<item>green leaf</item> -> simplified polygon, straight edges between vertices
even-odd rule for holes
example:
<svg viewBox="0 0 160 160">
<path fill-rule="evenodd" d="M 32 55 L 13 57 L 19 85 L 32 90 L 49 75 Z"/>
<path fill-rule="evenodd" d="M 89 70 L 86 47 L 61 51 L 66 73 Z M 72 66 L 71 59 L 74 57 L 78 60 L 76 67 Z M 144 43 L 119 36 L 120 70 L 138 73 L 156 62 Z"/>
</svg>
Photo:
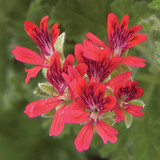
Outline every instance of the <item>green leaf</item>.
<svg viewBox="0 0 160 160">
<path fill-rule="evenodd" d="M 122 63 L 121 63 L 118 65 L 119 66 L 115 68 L 111 74 L 112 77 L 114 77 L 118 75 L 123 72 L 132 71 L 132 69 L 128 66 Z"/>
<path fill-rule="evenodd" d="M 141 106 L 144 108 L 145 106 L 144 102 L 141 100 L 139 99 L 135 99 L 137 100 L 132 100 L 128 102 L 131 104 Z"/>
<path fill-rule="evenodd" d="M 111 126 L 113 126 L 115 123 L 115 119 L 113 118 L 106 118 L 102 120 Z"/>
<path fill-rule="evenodd" d="M 122 57 L 126 57 L 128 55 L 128 51 L 130 50 L 126 50 L 123 54 Z"/>
<path fill-rule="evenodd" d="M 149 4 L 149 8 L 150 7 L 154 9 L 159 9 L 160 7 L 160 0 L 154 0 Z"/>
<path fill-rule="evenodd" d="M 159 49 L 160 43 L 159 39 L 160 35 L 160 31 L 159 27 L 160 21 L 155 15 L 152 15 L 147 18 L 140 21 L 140 23 L 144 28 L 144 33 L 149 37 L 147 41 L 140 45 L 137 45 L 135 48 L 139 50 L 143 55 L 149 64 L 150 64 L 149 69 L 151 72 L 157 75 L 158 72 L 160 72 L 160 54 Z"/>
<path fill-rule="evenodd" d="M 63 25 L 65 29 L 66 34 L 68 40 L 73 40 L 77 42 L 81 42 L 83 41 L 85 37 L 85 33 L 90 32 L 94 33 L 95 34 L 99 37 L 104 39 L 107 35 L 106 30 L 106 18 L 109 11 L 109 6 L 112 1 L 108 0 L 99 0 L 101 1 L 94 0 L 90 1 L 82 0 L 69 0 L 71 1 L 65 0 L 61 0 L 57 6 L 56 7 L 53 14 L 56 21 Z"/>
<path fill-rule="evenodd" d="M 42 71 L 44 77 L 46 78 L 47 74 L 47 72 L 48 68 L 43 68 Z"/>
<path fill-rule="evenodd" d="M 103 117 L 108 118 L 115 116 L 115 112 L 113 111 L 109 111 L 105 113 L 104 112 Z"/>
<path fill-rule="evenodd" d="M 116 143 L 114 144 L 110 143 L 106 143 L 108 144 L 102 146 L 100 149 L 100 153 L 101 157 L 105 159 L 107 157 L 108 159 L 108 156 L 110 160 L 130 160 L 130 155 L 129 153 L 130 149 L 130 145 L 132 145 L 132 143 L 128 141 L 128 139 L 130 136 L 130 129 L 128 130 L 125 128 L 124 127 L 123 123 L 118 123 L 118 125 L 117 124 L 114 126 L 119 126 L 116 128 L 118 128 L 117 130 L 119 131 L 118 136 L 117 134 L 118 139 Z"/>
<path fill-rule="evenodd" d="M 133 5 L 133 0 L 114 0 L 112 4 L 111 3 L 111 8 L 114 13 L 120 18 L 121 18 L 126 14 L 130 13 L 131 6 Z"/>
<path fill-rule="evenodd" d="M 57 50 L 60 54 L 60 58 L 62 61 L 63 62 L 65 58 L 64 57 L 64 53 L 63 52 L 64 48 L 65 34 L 66 33 L 61 33 L 63 34 L 60 34 L 56 41 L 54 45 L 56 52 Z"/>
<path fill-rule="evenodd" d="M 125 116 L 125 120 L 126 128 L 130 128 L 131 125 L 133 120 L 133 116 L 127 112 L 125 110 L 124 112 Z"/>
<path fill-rule="evenodd" d="M 110 75 L 105 79 L 104 79 L 103 83 L 104 83 L 110 80 L 111 79 L 111 75 Z"/>
<path fill-rule="evenodd" d="M 36 1 L 32 1 L 30 4 L 29 9 L 28 7 L 28 12 L 26 14 L 27 19 L 33 22 L 39 26 L 41 18 L 49 14 L 49 12 L 51 9 L 52 5 L 47 4 L 49 3 L 44 3 L 44 0 L 34 0 Z"/>
<path fill-rule="evenodd" d="M 54 115 L 56 111 L 56 109 L 54 109 L 42 115 L 42 117 L 47 118 L 52 118 Z"/>
<path fill-rule="evenodd" d="M 36 95 L 42 97 L 49 97 L 50 95 L 45 92 L 38 87 L 32 92 Z"/>
<path fill-rule="evenodd" d="M 148 5 L 149 4 L 144 1 L 136 1 L 136 2 L 133 0 L 114 0 L 112 4 L 111 3 L 112 12 L 116 14 L 119 17 L 117 18 L 121 18 L 125 15 L 128 14 L 130 17 L 129 26 L 134 25 L 142 19 L 147 16 L 150 15 L 151 10 L 150 9 L 148 6 Z"/>
<path fill-rule="evenodd" d="M 51 95 L 53 92 L 53 86 L 48 82 L 44 82 L 46 83 L 38 83 L 38 85 L 41 90 L 49 95 Z"/>
</svg>

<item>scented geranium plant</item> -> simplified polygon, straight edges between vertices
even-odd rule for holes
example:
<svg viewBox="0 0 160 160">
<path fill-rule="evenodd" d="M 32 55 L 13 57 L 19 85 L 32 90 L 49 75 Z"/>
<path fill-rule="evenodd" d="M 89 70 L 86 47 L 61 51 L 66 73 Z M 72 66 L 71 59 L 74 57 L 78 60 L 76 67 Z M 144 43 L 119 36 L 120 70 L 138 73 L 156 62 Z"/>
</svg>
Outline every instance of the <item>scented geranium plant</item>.
<svg viewBox="0 0 160 160">
<path fill-rule="evenodd" d="M 48 16 L 43 17 L 40 23 L 40 27 L 29 21 L 25 21 L 24 27 L 26 32 L 33 40 L 37 44 L 40 51 L 38 53 L 27 48 L 17 46 L 11 51 L 16 60 L 26 63 L 37 65 L 30 69 L 26 69 L 27 75 L 25 82 L 28 83 L 30 79 L 35 77 L 42 68 L 46 81 L 47 82 L 38 83 L 38 88 L 35 92 L 40 95 L 46 94 L 44 95 L 48 97 L 29 103 L 24 112 L 30 119 L 39 116 L 47 117 L 53 119 L 51 125 L 49 133 L 50 136 L 58 136 L 63 130 L 65 125 L 75 124 L 79 124 L 83 127 L 78 134 L 74 142 L 76 149 L 80 152 L 86 150 L 88 150 L 93 136 L 94 130 L 96 130 L 95 134 L 99 135 L 105 144 L 108 142 L 116 143 L 118 131 L 114 128 L 114 124 L 124 121 L 128 129 L 131 125 L 133 116 L 140 117 L 144 115 L 142 111 L 145 103 L 138 99 L 142 96 L 144 91 L 142 87 L 139 87 L 137 81 L 133 80 L 132 73 L 132 69 L 135 67 L 145 67 L 145 60 L 135 56 L 127 56 L 128 49 L 143 42 L 148 38 L 144 33 L 136 33 L 142 29 L 141 25 L 136 25 L 128 29 L 129 17 L 128 15 L 123 16 L 120 25 L 117 18 L 113 13 L 109 13 L 107 20 L 107 26 L 108 38 L 105 43 L 92 33 L 86 33 L 86 38 L 82 44 L 76 44 L 75 46 L 74 55 L 69 54 L 65 59 L 63 53 L 64 33 L 60 34 L 60 30 L 57 23 L 52 26 L 50 33 L 48 30 Z M 74 60 L 76 56 L 78 64 L 74 66 Z"/>
</svg>

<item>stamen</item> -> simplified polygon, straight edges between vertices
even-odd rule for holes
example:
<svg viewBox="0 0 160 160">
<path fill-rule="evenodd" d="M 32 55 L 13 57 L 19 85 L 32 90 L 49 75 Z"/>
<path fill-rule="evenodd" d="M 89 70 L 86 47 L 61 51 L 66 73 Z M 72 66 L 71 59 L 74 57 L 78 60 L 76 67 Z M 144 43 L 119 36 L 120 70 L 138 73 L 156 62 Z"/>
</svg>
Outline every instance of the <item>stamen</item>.
<svg viewBox="0 0 160 160">
<path fill-rule="evenodd" d="M 45 63 L 49 64 L 50 62 L 50 58 L 52 57 L 48 56 L 45 56 L 45 60 L 46 58 Z"/>
<path fill-rule="evenodd" d="M 90 116 L 90 118 L 94 120 L 96 122 L 98 118 L 98 113 L 95 111 L 93 111 Z"/>
</svg>

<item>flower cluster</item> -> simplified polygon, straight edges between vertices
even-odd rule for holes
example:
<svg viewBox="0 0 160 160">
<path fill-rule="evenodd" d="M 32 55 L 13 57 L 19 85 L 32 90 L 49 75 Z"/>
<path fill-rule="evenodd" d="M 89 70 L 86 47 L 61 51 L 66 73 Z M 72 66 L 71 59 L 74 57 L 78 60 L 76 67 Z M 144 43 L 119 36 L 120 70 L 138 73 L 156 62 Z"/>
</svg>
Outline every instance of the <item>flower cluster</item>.
<svg viewBox="0 0 160 160">
<path fill-rule="evenodd" d="M 41 20 L 39 29 L 34 23 L 26 20 L 24 26 L 26 32 L 38 46 L 40 54 L 27 48 L 17 46 L 11 51 L 15 58 L 15 59 L 24 63 L 37 65 L 30 69 L 26 69 L 27 75 L 24 83 L 28 83 L 31 78 L 35 77 L 40 70 L 46 71 L 45 75 L 47 82 L 43 83 L 39 83 L 40 90 L 48 94 L 47 98 L 38 100 L 31 103 L 26 106 L 25 113 L 29 118 L 33 118 L 42 115 L 53 117 L 53 119 L 49 133 L 50 136 L 58 136 L 63 131 L 65 124 L 70 124 L 74 123 L 83 125 L 74 142 L 76 149 L 80 152 L 88 149 L 90 145 L 94 131 L 95 129 L 105 144 L 108 142 L 115 143 L 117 140 L 118 131 L 112 125 L 121 121 L 125 121 L 128 128 L 131 122 L 127 121 L 128 117 L 134 116 L 139 117 L 145 114 L 141 111 L 144 106 L 142 101 L 137 99 L 143 95 L 144 89 L 138 86 L 138 82 L 133 80 L 132 75 L 132 68 L 145 66 L 145 60 L 135 56 L 127 56 L 128 49 L 140 43 L 144 42 L 147 38 L 145 34 L 135 34 L 143 28 L 139 25 L 136 25 L 128 29 L 129 17 L 128 15 L 123 16 L 120 25 L 117 18 L 113 13 L 109 13 L 107 20 L 107 26 L 108 38 L 105 43 L 93 34 L 89 33 L 86 34 L 87 38 L 83 42 L 83 44 L 76 44 L 75 47 L 74 54 L 79 64 L 74 65 L 74 56 L 70 53 L 65 59 L 62 52 L 63 46 L 64 34 L 59 35 L 60 31 L 57 23 L 53 25 L 49 34 L 48 29 L 48 16 L 46 16 Z"/>
</svg>

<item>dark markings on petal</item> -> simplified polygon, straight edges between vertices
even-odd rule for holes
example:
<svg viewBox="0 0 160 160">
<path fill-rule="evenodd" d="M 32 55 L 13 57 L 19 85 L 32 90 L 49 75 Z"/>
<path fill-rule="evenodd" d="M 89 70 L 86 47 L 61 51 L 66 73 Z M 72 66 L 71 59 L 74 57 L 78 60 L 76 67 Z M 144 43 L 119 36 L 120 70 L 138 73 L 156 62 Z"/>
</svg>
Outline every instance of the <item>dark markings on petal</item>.
<svg viewBox="0 0 160 160">
<path fill-rule="evenodd" d="M 126 28 L 125 30 L 123 25 L 122 25 L 119 27 L 118 28 L 115 24 L 115 26 L 113 26 L 114 31 L 111 35 L 110 33 L 110 39 L 108 43 L 109 43 L 109 47 L 111 51 L 111 53 L 115 52 L 115 51 L 118 47 L 119 53 L 120 57 L 127 48 L 128 50 L 128 45 L 134 38 L 134 34 L 133 36 L 134 32 L 132 31 L 127 31 Z"/>
<path fill-rule="evenodd" d="M 129 102 L 127 101 L 131 100 L 135 98 L 137 93 L 138 93 L 137 89 L 135 85 L 130 86 L 132 87 L 125 86 L 127 87 L 120 87 L 119 89 L 118 96 L 121 97 L 125 97 L 125 102 Z"/>
<path fill-rule="evenodd" d="M 84 57 L 84 60 L 88 67 L 87 74 L 90 80 L 93 77 L 97 77 L 100 82 L 101 82 L 106 78 L 107 78 L 114 68 L 113 67 L 114 64 L 113 63 L 111 60 L 105 57 L 100 62 L 94 61 Z"/>
<path fill-rule="evenodd" d="M 53 85 L 53 89 L 55 88 L 57 89 L 59 94 L 61 95 L 63 94 L 65 89 L 67 86 L 67 82 L 63 79 L 62 74 L 62 69 L 58 67 L 57 63 L 53 63 L 51 67 L 48 69 L 47 76 L 47 80 Z"/>
<path fill-rule="evenodd" d="M 42 27 L 40 31 L 36 31 L 38 30 L 36 28 L 32 29 L 34 30 L 33 34 L 32 34 L 41 51 L 44 52 L 45 55 L 50 56 L 52 54 L 51 51 L 54 53 L 55 51 L 54 46 L 51 45 L 51 41 L 49 36 L 47 28 L 43 27 L 43 24 Z"/>
</svg>

